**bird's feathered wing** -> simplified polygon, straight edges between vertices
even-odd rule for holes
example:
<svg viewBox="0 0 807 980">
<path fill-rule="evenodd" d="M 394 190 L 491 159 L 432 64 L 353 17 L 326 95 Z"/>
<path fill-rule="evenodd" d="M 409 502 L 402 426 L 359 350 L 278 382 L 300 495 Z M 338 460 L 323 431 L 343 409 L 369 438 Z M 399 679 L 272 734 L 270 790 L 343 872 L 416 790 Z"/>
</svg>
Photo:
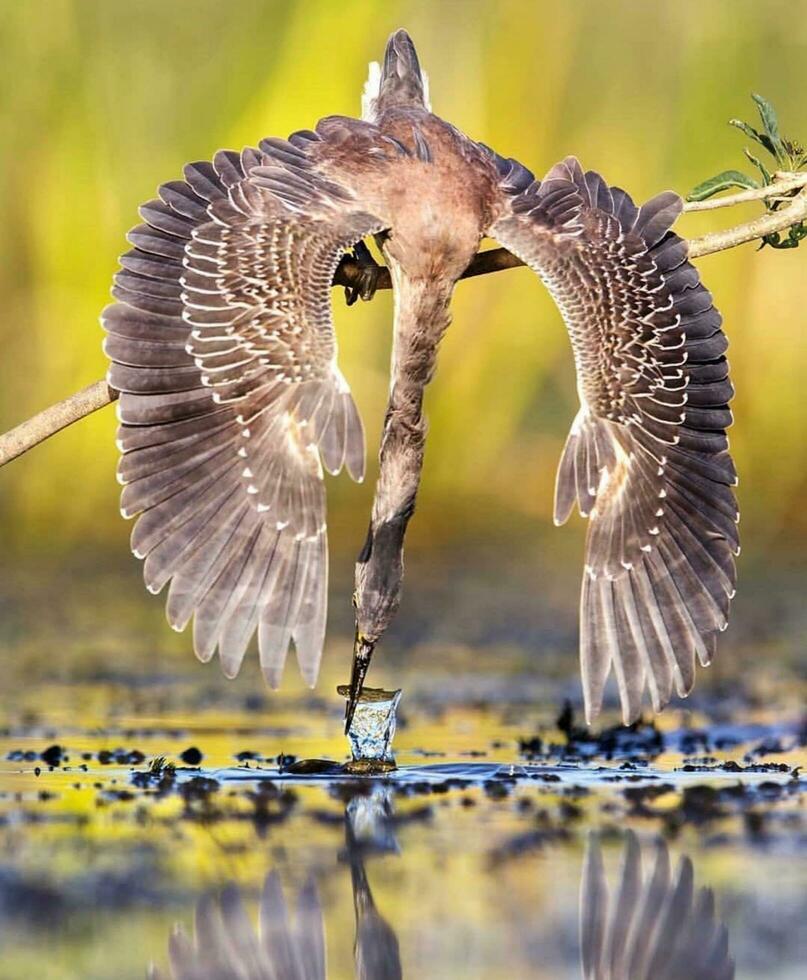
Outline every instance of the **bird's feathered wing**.
<svg viewBox="0 0 807 980">
<path fill-rule="evenodd" d="M 581 406 L 566 443 L 557 475 L 555 521 L 563 524 L 576 501 L 581 514 L 589 518 L 581 607 L 581 664 L 587 716 L 590 722 L 600 709 L 605 680 L 614 665 L 625 724 L 637 719 L 646 682 L 656 711 L 669 701 L 673 688 L 683 697 L 693 686 L 696 656 L 703 665 L 710 663 L 718 632 L 724 629 L 735 584 L 734 555 L 738 552 L 737 507 L 731 487 L 737 482 L 725 432 L 732 419 L 728 406 L 732 393 L 720 316 L 687 255 L 687 244 L 669 229 L 683 207 L 678 195 L 664 192 L 638 209 L 623 190 L 608 186 L 596 172 L 584 173 L 576 159 L 568 157 L 539 182 L 516 163 L 493 156 L 502 178 L 502 213 L 488 233 L 535 270 L 552 293 L 568 328 L 574 353 Z"/>
<path fill-rule="evenodd" d="M 293 639 L 302 674 L 311 685 L 316 680 L 324 638 L 327 597 L 327 546 L 322 465 L 334 474 L 344 466 L 355 480 L 364 473 L 364 429 L 339 366 L 329 299 L 333 274 L 344 250 L 385 224 L 364 210 L 353 192 L 327 176 L 317 162 L 329 137 L 338 142 L 344 128 L 324 120 L 317 132 L 304 131 L 284 140 L 265 140 L 257 150 L 218 153 L 212 162 L 187 166 L 184 180 L 162 185 L 159 198 L 141 207 L 143 222 L 128 235 L 133 249 L 122 257 L 113 292 L 118 302 L 104 310 L 105 350 L 111 360 L 108 383 L 119 391 L 121 509 L 126 517 L 139 516 L 132 535 L 132 550 L 143 560 L 146 585 L 155 594 L 170 582 L 166 611 L 171 625 L 180 630 L 194 617 L 194 646 L 199 659 L 209 660 L 218 648 L 225 674 L 234 677 L 257 628 L 262 669 L 272 687 L 279 683 L 289 643 Z"/>
</svg>

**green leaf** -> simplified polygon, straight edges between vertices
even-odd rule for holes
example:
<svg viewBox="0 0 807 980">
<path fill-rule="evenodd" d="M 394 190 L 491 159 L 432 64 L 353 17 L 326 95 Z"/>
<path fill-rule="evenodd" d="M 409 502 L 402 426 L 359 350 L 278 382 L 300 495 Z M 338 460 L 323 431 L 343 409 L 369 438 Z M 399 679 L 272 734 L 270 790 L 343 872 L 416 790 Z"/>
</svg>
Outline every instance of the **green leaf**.
<svg viewBox="0 0 807 980">
<path fill-rule="evenodd" d="M 744 153 L 751 163 L 757 167 L 762 175 L 763 181 L 766 186 L 771 184 L 773 179 L 771 174 L 767 169 L 764 164 L 747 149 L 744 149 Z"/>
<path fill-rule="evenodd" d="M 737 119 L 731 119 L 728 124 L 739 129 L 748 136 L 764 147 L 771 155 L 776 156 L 775 148 L 768 137 L 764 134 L 760 133 L 748 124 L 741 120 Z"/>
<path fill-rule="evenodd" d="M 790 163 L 789 156 L 784 146 L 779 130 L 777 115 L 771 104 L 760 95 L 752 93 L 752 97 L 757 106 L 767 136 L 773 148 L 773 152 L 780 166 L 787 168 Z"/>
<path fill-rule="evenodd" d="M 736 170 L 727 170 L 701 183 L 694 188 L 687 197 L 687 201 L 701 201 L 729 188 L 738 187 L 747 189 L 760 187 L 759 181 Z"/>
<path fill-rule="evenodd" d="M 777 232 L 764 236 L 761 242 L 760 249 L 767 245 L 775 249 L 787 249 L 799 247 L 801 241 L 807 238 L 807 223 L 800 222 L 789 229 L 787 238 L 782 239 L 781 234 Z"/>
</svg>

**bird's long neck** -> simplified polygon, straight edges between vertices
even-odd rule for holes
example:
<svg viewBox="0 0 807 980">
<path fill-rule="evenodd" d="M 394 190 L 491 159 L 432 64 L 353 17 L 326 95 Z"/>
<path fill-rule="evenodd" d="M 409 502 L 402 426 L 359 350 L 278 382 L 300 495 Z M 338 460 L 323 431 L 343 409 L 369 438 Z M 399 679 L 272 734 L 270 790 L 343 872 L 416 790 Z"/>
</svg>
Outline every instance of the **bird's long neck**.
<svg viewBox="0 0 807 980">
<path fill-rule="evenodd" d="M 450 322 L 449 306 L 454 283 L 431 279 L 413 279 L 406 276 L 401 267 L 391 262 L 395 300 L 395 314 L 390 393 L 380 453 L 380 473 L 373 511 L 373 524 L 378 526 L 391 519 L 401 519 L 406 522 L 413 511 L 422 468 L 427 425 L 423 413 L 424 392 L 434 373 L 439 343 Z"/>
<path fill-rule="evenodd" d="M 423 464 L 426 429 L 423 407 L 424 390 L 434 373 L 439 342 L 450 321 L 449 308 L 453 282 L 430 278 L 420 279 L 407 277 L 399 265 L 388 255 L 393 280 L 395 317 L 390 393 L 380 451 L 380 467 L 367 541 L 357 563 L 355 597 L 358 635 L 373 645 L 384 632 L 398 607 L 403 569 L 403 544 L 406 528 L 414 510 Z"/>
<path fill-rule="evenodd" d="M 424 391 L 434 372 L 438 345 L 450 321 L 449 306 L 454 281 L 451 277 L 429 276 L 420 278 L 406 275 L 389 248 L 384 252 L 392 274 L 395 308 L 395 318 L 390 393 L 380 452 L 380 469 L 367 538 L 356 564 L 354 602 L 356 618 L 356 632 L 345 731 L 350 729 L 355 709 L 375 647 L 392 620 L 399 606 L 403 573 L 403 547 L 406 528 L 413 513 L 422 470 L 426 432 L 423 405 Z"/>
</svg>

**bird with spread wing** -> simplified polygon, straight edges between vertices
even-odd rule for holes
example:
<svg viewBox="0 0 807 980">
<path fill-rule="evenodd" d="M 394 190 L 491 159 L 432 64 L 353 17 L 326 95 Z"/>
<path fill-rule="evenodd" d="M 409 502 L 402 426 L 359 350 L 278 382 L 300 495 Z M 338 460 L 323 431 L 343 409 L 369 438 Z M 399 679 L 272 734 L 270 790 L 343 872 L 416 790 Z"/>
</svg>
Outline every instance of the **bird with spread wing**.
<svg viewBox="0 0 807 980">
<path fill-rule="evenodd" d="M 395 305 L 390 389 L 369 531 L 355 569 L 355 634 L 348 727 L 373 653 L 400 605 L 404 534 L 415 507 L 426 439 L 423 400 L 447 326 L 452 291 L 487 236 L 496 240 L 538 274 L 556 301 L 571 338 L 580 404 L 559 464 L 554 519 L 563 524 L 575 505 L 589 520 L 580 614 L 580 652 L 587 719 L 595 718 L 613 665 L 626 724 L 639 717 L 645 686 L 656 710 L 693 687 L 696 661 L 709 664 L 734 591 L 738 516 L 732 488 L 736 479 L 725 432 L 732 393 L 720 316 L 672 226 L 682 209 L 680 197 L 667 191 L 638 208 L 627 194 L 569 156 L 540 180 L 515 160 L 504 158 L 431 113 L 427 81 L 410 38 L 402 29 L 390 37 L 382 66 L 372 65 L 361 120 L 331 115 L 309 129 L 190 165 L 142 208 L 114 284 L 115 303 L 103 312 L 110 385 L 120 392 L 118 437 L 123 515 L 137 518 L 131 541 L 152 593 L 168 585 L 167 620 L 180 631 L 193 620 L 193 648 L 203 662 L 218 653 L 226 676 L 235 676 L 255 632 L 262 669 L 270 686 L 278 686 L 291 642 L 306 682 L 316 682 L 325 636 L 328 574 L 324 471 L 364 478 L 365 451 L 362 421 L 339 363 L 329 300 L 333 276 L 344 254 L 353 248 L 366 270 L 364 296 L 372 295 L 374 267 L 361 242 L 373 235 L 390 269 Z"/>
</svg>

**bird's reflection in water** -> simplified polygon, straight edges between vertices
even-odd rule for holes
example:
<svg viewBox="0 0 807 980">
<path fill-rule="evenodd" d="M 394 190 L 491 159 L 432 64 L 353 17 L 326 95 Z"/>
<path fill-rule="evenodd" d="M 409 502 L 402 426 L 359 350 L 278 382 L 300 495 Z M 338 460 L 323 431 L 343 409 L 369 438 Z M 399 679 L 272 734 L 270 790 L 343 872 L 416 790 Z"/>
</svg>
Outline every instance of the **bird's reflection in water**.
<svg viewBox="0 0 807 980">
<path fill-rule="evenodd" d="M 345 821 L 347 849 L 347 859 L 350 863 L 356 926 L 354 950 L 355 976 L 361 980 L 400 980 L 402 973 L 399 945 L 396 933 L 376 908 L 365 868 L 365 856 L 372 853 L 399 852 L 398 842 L 394 834 L 392 794 L 388 787 L 378 786 L 371 795 L 354 797 L 346 806 Z"/>
<path fill-rule="evenodd" d="M 683 855 L 673 871 L 668 848 L 662 840 L 642 845 L 630 830 L 624 836 L 616 885 L 610 890 L 598 836 L 592 833 L 588 840 L 581 874 L 579 916 L 581 973 L 585 980 L 730 980 L 735 976 L 726 927 L 717 919 L 711 889 L 695 886 L 692 860 Z M 227 887 L 218 898 L 202 898 L 197 907 L 193 939 L 177 926 L 169 942 L 170 974 L 151 969 L 152 980 L 289 980 L 323 980 L 327 977 L 324 917 L 315 882 L 309 881 L 291 902 L 286 900 L 276 871 L 267 875 L 260 900 L 258 928 L 253 928 L 236 886 Z M 361 980 L 399 980 L 403 976 L 399 943 L 394 929 L 376 907 L 366 868 L 367 858 L 374 853 L 399 852 L 393 828 L 390 791 L 379 785 L 371 794 L 354 797 L 346 804 L 344 860 L 350 869 L 355 914 L 354 975 Z"/>
<path fill-rule="evenodd" d="M 316 887 L 311 881 L 298 894 L 293 920 L 277 874 L 273 872 L 266 877 L 260 900 L 259 925 L 256 933 L 243 905 L 238 888 L 230 885 L 217 898 L 205 897 L 197 904 L 193 940 L 179 926 L 175 928 L 169 942 L 170 977 L 174 980 L 323 980 L 326 976 L 323 914 Z M 149 975 L 154 980 L 166 980 L 169 975 L 152 968 Z"/>
<path fill-rule="evenodd" d="M 324 916 L 316 885 L 312 879 L 298 892 L 295 902 L 287 902 L 277 872 L 267 874 L 260 898 L 258 929 L 253 927 L 236 886 L 227 886 L 218 897 L 207 896 L 197 904 L 193 939 L 178 925 L 169 939 L 170 974 L 151 968 L 150 980 L 248 980 L 326 980 L 326 964 Z M 365 867 L 366 856 L 376 852 L 398 852 L 398 845 L 391 827 L 392 808 L 389 789 L 379 785 L 371 794 L 356 796 L 347 803 L 345 813 L 346 841 L 345 859 L 350 868 L 355 913 L 354 974 L 358 980 L 399 980 L 402 976 L 399 946 L 395 932 L 376 907 Z"/>
<path fill-rule="evenodd" d="M 708 887 L 695 888 L 692 861 L 683 855 L 673 873 L 667 846 L 661 841 L 642 848 L 633 832 L 627 831 L 621 857 L 621 868 L 615 890 L 609 892 L 599 840 L 594 834 L 589 837 L 581 880 L 580 899 L 580 929 L 582 970 L 585 980 L 729 980 L 734 977 L 734 964 L 729 954 L 727 928 L 716 918 L 713 893 Z"/>
</svg>

